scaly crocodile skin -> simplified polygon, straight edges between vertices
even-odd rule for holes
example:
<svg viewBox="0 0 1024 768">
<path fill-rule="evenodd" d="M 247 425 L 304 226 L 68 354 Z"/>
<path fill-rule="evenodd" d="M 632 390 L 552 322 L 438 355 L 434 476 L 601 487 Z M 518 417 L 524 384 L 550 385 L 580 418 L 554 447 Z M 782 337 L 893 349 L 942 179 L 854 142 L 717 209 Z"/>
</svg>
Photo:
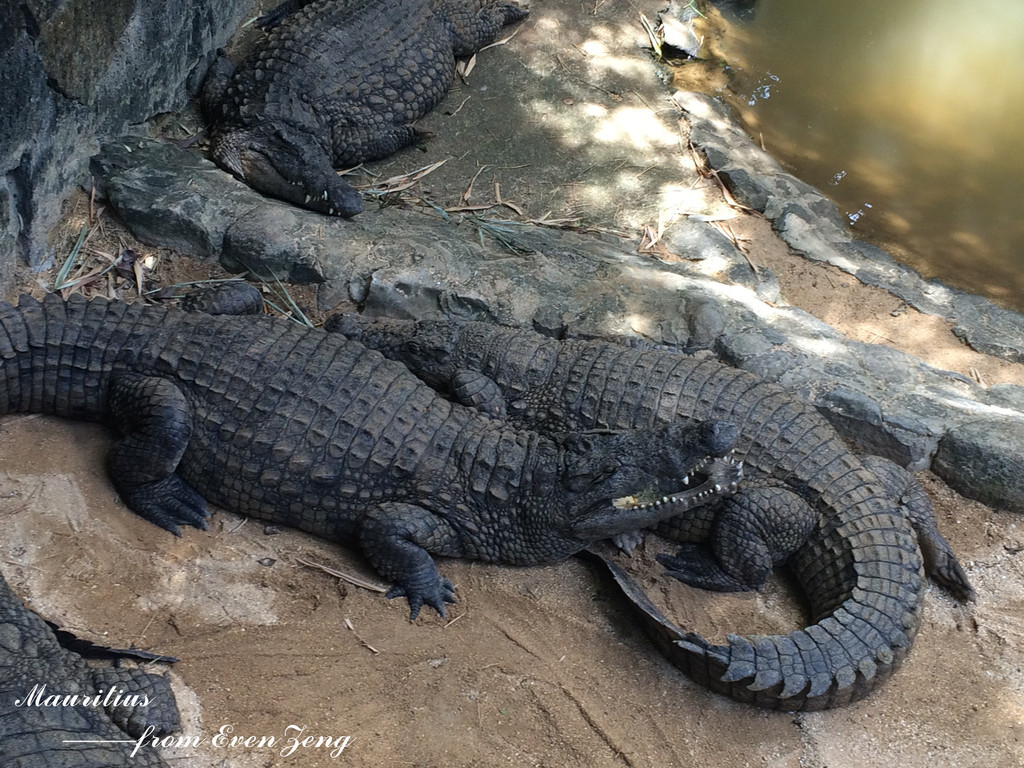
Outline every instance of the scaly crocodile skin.
<svg viewBox="0 0 1024 768">
<path fill-rule="evenodd" d="M 679 477 L 720 464 L 708 459 L 730 453 L 736 429 L 722 423 L 662 429 L 653 448 L 646 430 L 566 436 L 557 441 L 521 431 L 444 400 L 401 365 L 340 336 L 267 316 L 217 316 L 74 297 L 66 303 L 51 294 L 40 303 L 24 296 L 17 307 L 0 302 L 0 413 L 19 411 L 112 421 L 123 437 L 112 448 L 109 464 L 113 483 L 128 508 L 174 533 L 182 523 L 205 528 L 206 500 L 236 512 L 298 528 L 337 541 L 359 545 L 378 571 L 396 584 L 389 595 L 408 597 L 413 618 L 425 603 L 444 615 L 446 602 L 454 602 L 454 587 L 439 575 L 429 553 L 521 565 L 549 562 L 570 556 L 597 539 L 672 516 L 675 510 L 708 501 L 722 482 L 709 474 L 702 486 L 673 495 Z M 649 494 L 673 496 L 667 504 L 614 505 L 616 498 Z"/>
<path fill-rule="evenodd" d="M 325 213 L 350 216 L 363 210 L 362 198 L 332 171 L 388 156 L 413 143 L 421 136 L 413 124 L 445 98 L 454 77 L 456 58 L 468 56 L 494 40 L 501 27 L 526 17 L 524 9 L 491 0 L 317 0 L 284 4 L 301 7 L 293 13 L 269 14 L 285 18 L 271 30 L 268 39 L 236 69 L 223 56 L 210 71 L 202 99 L 203 110 L 211 126 L 211 144 L 214 160 L 260 192 Z"/>
<path fill-rule="evenodd" d="M 625 589 L 670 657 L 695 680 L 739 700 L 779 709 L 819 709 L 843 704 L 866 695 L 898 665 L 910 647 L 918 626 L 924 587 L 921 549 L 930 574 L 962 598 L 973 597 L 967 578 L 937 526 L 930 504 L 913 477 L 889 461 L 853 455 L 824 418 L 776 385 L 710 358 L 699 359 L 663 351 L 633 349 L 601 342 L 561 341 L 481 323 L 413 322 L 335 316 L 328 326 L 402 361 L 427 382 L 516 425 L 544 432 L 600 428 L 647 428 L 712 419 L 728 421 L 739 429 L 735 454 L 744 461 L 744 480 L 739 493 L 713 506 L 699 508 L 658 529 L 687 544 L 677 557 L 661 559 L 676 577 L 692 585 L 721 590 L 760 589 L 774 566 L 788 563 L 807 595 L 814 624 L 783 636 L 729 636 L 727 645 L 716 645 L 672 627 L 637 590 Z"/>
<path fill-rule="evenodd" d="M 136 669 L 87 666 L 81 657 L 60 645 L 51 628 L 37 615 L 27 609 L 0 574 L 0 763 L 7 768 L 50 768 L 73 765 L 77 768 L 160 767 L 167 765 L 149 745 L 130 756 L 136 740 L 152 727 L 151 738 L 181 729 L 175 702 L 166 677 Z M 45 696 L 73 696 L 107 699 L 110 707 L 86 705 L 44 706 L 32 703 Z M 112 706 L 118 695 L 121 703 L 145 695 L 145 705 L 137 699 L 134 707 Z"/>
</svg>

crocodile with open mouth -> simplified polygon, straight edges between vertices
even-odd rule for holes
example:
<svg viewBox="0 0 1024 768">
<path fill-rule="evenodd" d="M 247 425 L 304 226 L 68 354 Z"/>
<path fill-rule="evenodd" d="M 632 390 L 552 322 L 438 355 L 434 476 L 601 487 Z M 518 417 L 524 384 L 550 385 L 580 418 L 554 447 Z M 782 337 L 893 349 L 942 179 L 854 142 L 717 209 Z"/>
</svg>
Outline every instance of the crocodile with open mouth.
<svg viewBox="0 0 1024 768">
<path fill-rule="evenodd" d="M 24 296 L 16 306 L 0 302 L 0 413 L 29 412 L 112 422 L 122 435 L 109 454 L 110 477 L 126 507 L 176 534 L 181 524 L 206 527 L 206 500 L 230 510 L 359 546 L 377 570 L 395 585 L 387 595 L 407 597 L 413 619 L 426 604 L 445 616 L 445 603 L 455 602 L 453 584 L 439 575 L 431 554 L 518 565 L 553 562 L 576 553 L 597 540 L 659 521 L 735 489 L 739 474 L 728 459 L 737 431 L 726 422 L 668 426 L 657 430 L 595 430 L 547 437 L 515 428 L 442 398 L 402 366 L 345 337 L 273 317 L 215 315 L 72 296 L 66 303 L 51 293 L 40 302 Z"/>
<path fill-rule="evenodd" d="M 735 699 L 777 709 L 822 709 L 860 699 L 888 677 L 908 652 L 918 627 L 923 596 L 922 560 L 929 575 L 963 600 L 974 597 L 967 577 L 938 527 L 926 494 L 909 473 L 883 458 L 854 455 L 824 417 L 777 385 L 713 359 L 597 341 L 560 340 L 480 322 L 391 320 L 336 314 L 325 326 L 384 352 L 454 400 L 477 407 L 516 426 L 546 433 L 600 428 L 637 429 L 724 419 L 738 428 L 736 455 L 744 463 L 741 489 L 718 504 L 704 505 L 663 525 L 657 530 L 685 544 L 676 557 L 658 557 L 675 577 L 694 586 L 723 591 L 761 589 L 775 565 L 788 565 L 810 601 L 812 623 L 787 635 L 729 636 L 726 644 L 713 644 L 694 632 L 683 632 L 663 616 L 620 568 L 606 561 L 663 651 L 692 678 Z"/>
</svg>

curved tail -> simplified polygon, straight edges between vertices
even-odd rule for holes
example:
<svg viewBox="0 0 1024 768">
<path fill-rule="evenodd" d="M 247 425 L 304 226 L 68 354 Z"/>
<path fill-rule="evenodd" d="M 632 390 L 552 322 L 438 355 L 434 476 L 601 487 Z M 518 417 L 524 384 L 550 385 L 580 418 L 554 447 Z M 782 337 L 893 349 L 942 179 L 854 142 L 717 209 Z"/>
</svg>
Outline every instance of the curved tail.
<svg viewBox="0 0 1024 768">
<path fill-rule="evenodd" d="M 920 619 L 921 594 L 925 588 L 920 559 L 911 529 L 902 517 L 883 513 L 848 525 L 856 530 L 824 529 L 796 553 L 791 565 L 818 614 L 811 625 L 784 635 L 728 635 L 726 644 L 711 643 L 698 633 L 685 631 L 667 619 L 632 578 L 604 553 L 589 550 L 607 569 L 639 615 L 644 628 L 664 655 L 695 682 L 738 701 L 772 709 L 812 711 L 845 705 L 866 696 L 889 677 L 910 650 Z"/>
</svg>

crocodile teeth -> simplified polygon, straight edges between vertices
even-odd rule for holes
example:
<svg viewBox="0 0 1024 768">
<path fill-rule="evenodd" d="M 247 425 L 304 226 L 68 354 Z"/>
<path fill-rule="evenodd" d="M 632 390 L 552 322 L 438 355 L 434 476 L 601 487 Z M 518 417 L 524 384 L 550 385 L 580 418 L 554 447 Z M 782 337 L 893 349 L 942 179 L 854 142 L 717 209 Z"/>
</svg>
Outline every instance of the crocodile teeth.
<svg viewBox="0 0 1024 768">
<path fill-rule="evenodd" d="M 690 476 L 687 476 L 683 478 L 683 484 L 684 486 L 688 486 L 690 481 Z"/>
<path fill-rule="evenodd" d="M 304 203 L 308 205 L 310 202 L 312 198 L 311 197 L 308 193 L 305 197 Z"/>
<path fill-rule="evenodd" d="M 326 190 L 323 192 L 322 199 L 326 201 L 328 198 L 328 191 Z"/>
<path fill-rule="evenodd" d="M 714 490 L 717 494 L 722 492 L 722 487 L 721 485 L 716 483 L 714 486 Z"/>
</svg>

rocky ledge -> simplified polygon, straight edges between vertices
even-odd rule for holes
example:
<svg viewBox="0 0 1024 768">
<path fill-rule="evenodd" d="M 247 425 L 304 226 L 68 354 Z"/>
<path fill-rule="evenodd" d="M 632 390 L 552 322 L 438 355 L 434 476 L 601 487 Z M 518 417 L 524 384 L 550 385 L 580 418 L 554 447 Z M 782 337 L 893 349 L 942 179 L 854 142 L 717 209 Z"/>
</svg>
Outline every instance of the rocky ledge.
<svg viewBox="0 0 1024 768">
<path fill-rule="evenodd" d="M 853 237 L 835 204 L 815 188 L 785 172 L 771 156 L 750 140 L 731 116 L 726 104 L 697 93 L 676 93 L 673 100 L 686 114 L 691 129 L 690 140 L 699 146 L 737 201 L 765 215 L 778 235 L 794 251 L 811 260 L 825 262 L 852 275 L 865 284 L 882 288 L 921 312 L 941 316 L 952 324 L 954 334 L 976 351 L 1016 362 L 1024 362 L 1024 315 L 1001 308 L 979 296 L 954 289 L 937 280 L 926 280 L 913 270 L 893 260 L 884 250 Z"/>
<path fill-rule="evenodd" d="M 766 303 L 773 289 L 769 281 L 744 277 L 743 258 L 724 237 L 695 219 L 675 228 L 673 249 L 696 260 L 692 263 L 666 263 L 637 253 L 636 241 L 517 223 L 383 207 L 342 222 L 262 198 L 195 152 L 148 140 L 127 139 L 106 145 L 92 163 L 101 190 L 142 241 L 217 260 L 228 270 L 266 278 L 318 283 L 321 309 L 358 309 L 371 314 L 421 318 L 446 315 L 489 320 L 558 336 L 606 337 L 657 344 L 693 354 L 708 354 L 782 384 L 820 409 L 844 435 L 865 451 L 886 456 L 916 471 L 930 467 L 958 492 L 998 507 L 1024 512 L 1024 387 L 1014 385 L 982 386 L 960 375 L 932 368 L 913 356 L 879 345 L 855 342 L 801 310 Z M 736 186 L 745 168 L 751 189 L 763 185 L 765 211 L 775 211 L 778 230 L 802 233 L 800 242 L 827 243 L 855 273 L 882 261 L 869 252 L 860 263 L 846 250 L 860 248 L 821 223 L 833 218 L 812 188 L 763 165 L 764 158 L 743 159 L 742 168 L 735 154 L 716 155 L 723 126 L 700 133 L 703 119 L 714 126 L 716 103 L 705 97 L 679 97 L 693 119 L 695 135 Z M 732 259 L 734 284 L 716 282 L 700 274 L 702 258 Z M 1005 312 L 1008 329 L 991 344 L 1012 353 L 1021 316 Z M 988 304 L 983 329 L 1004 312 Z M 984 306 L 961 296 L 949 306 Z"/>
</svg>

